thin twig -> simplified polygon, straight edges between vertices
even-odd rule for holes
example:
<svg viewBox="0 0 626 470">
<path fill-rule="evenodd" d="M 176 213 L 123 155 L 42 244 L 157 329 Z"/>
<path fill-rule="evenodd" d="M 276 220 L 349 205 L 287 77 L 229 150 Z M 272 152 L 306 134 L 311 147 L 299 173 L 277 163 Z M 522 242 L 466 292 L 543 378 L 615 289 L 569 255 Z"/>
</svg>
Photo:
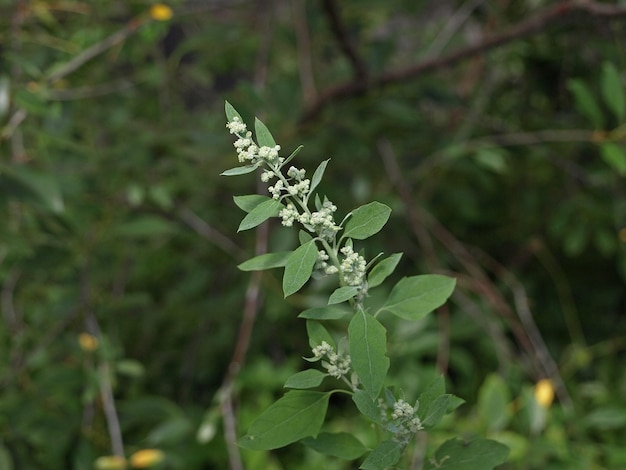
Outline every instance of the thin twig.
<svg viewBox="0 0 626 470">
<path fill-rule="evenodd" d="M 257 4 L 257 8 L 264 11 L 258 15 L 258 19 L 264 21 L 262 40 L 256 56 L 256 63 L 253 81 L 254 88 L 258 90 L 263 88 L 267 80 L 268 70 L 268 64 L 274 32 L 273 24 L 274 16 L 273 2 L 269 1 L 262 1 Z"/>
<path fill-rule="evenodd" d="M 66 101 L 97 97 L 129 89 L 135 86 L 133 82 L 126 80 L 119 80 L 114 82 L 97 85 L 79 87 L 68 89 L 50 90 L 49 95 L 50 100 Z"/>
<path fill-rule="evenodd" d="M 302 115 L 301 122 L 306 122 L 316 117 L 326 106 L 339 100 L 347 99 L 364 93 L 370 90 L 376 89 L 413 80 L 422 74 L 454 65 L 461 61 L 517 40 L 528 37 L 544 30 L 552 24 L 574 16 L 578 14 L 593 17 L 611 19 L 619 18 L 626 15 L 626 6 L 617 6 L 596 2 L 576 0 L 565 0 L 551 6 L 533 16 L 514 25 L 507 26 L 503 32 L 494 35 L 477 44 L 471 45 L 440 57 L 428 58 L 416 64 L 390 71 L 376 77 L 371 77 L 366 81 L 359 79 L 352 79 L 334 86 L 321 93 L 316 101 L 309 106 Z"/>
<path fill-rule="evenodd" d="M 330 28 L 343 54 L 346 56 L 352 67 L 354 80 L 359 81 L 367 81 L 368 69 L 365 63 L 361 58 L 349 34 L 341 16 L 336 0 L 322 0 L 322 6 L 323 10 L 329 22 Z"/>
<path fill-rule="evenodd" d="M 235 414 L 233 404 L 233 385 L 245 360 L 257 315 L 260 308 L 262 271 L 254 271 L 251 276 L 246 290 L 243 317 L 239 329 L 234 351 L 228 366 L 227 373 L 217 394 L 222 412 L 224 428 L 224 435 L 229 458 L 230 470 L 243 470 L 241 458 L 237 444 L 237 434 Z M 267 222 L 256 228 L 256 239 L 255 254 L 259 255 L 267 252 L 269 233 L 269 226 Z M 267 189 L 263 182 L 257 180 L 257 194 Z"/>
<path fill-rule="evenodd" d="M 317 96 L 312 61 L 311 42 L 308 24 L 306 20 L 306 12 L 305 3 L 301 0 L 292 0 L 292 14 L 297 45 L 298 68 L 304 103 L 311 103 Z"/>
<path fill-rule="evenodd" d="M 445 48 L 452 37 L 470 16 L 473 11 L 486 0 L 474 0 L 463 4 L 450 18 L 432 43 L 429 47 L 425 55 L 427 57 L 434 57 L 439 55 Z"/>
<path fill-rule="evenodd" d="M 121 29 L 99 42 L 86 49 L 52 73 L 47 78 L 47 82 L 53 82 L 65 77 L 75 71 L 94 58 L 111 48 L 121 43 L 135 32 L 141 26 L 145 24 L 145 20 L 133 19 Z"/>
<path fill-rule="evenodd" d="M 114 455 L 123 457 L 125 455 L 120 423 L 115 404 L 111 381 L 111 371 L 109 362 L 103 362 L 99 367 L 99 383 L 101 396 L 108 429 L 111 442 L 112 451 Z"/>
<path fill-rule="evenodd" d="M 182 207 L 178 212 L 178 217 L 198 234 L 214 244 L 225 252 L 238 259 L 242 257 L 244 251 L 229 238 L 211 226 L 205 221 L 197 215 L 190 209 L 186 207 Z"/>
<path fill-rule="evenodd" d="M 466 279 L 471 282 L 470 287 L 489 301 L 492 305 L 508 323 L 518 342 L 525 351 L 528 358 L 535 369 L 535 374 L 540 374 L 543 369 L 541 363 L 537 362 L 532 344 L 519 320 L 499 291 L 467 248 L 450 233 L 437 219 L 424 209 L 415 204 L 411 190 L 397 164 L 395 153 L 391 150 L 391 146 L 381 139 L 378 146 L 382 156 L 391 181 L 398 192 L 407 210 L 407 216 L 419 241 L 424 240 L 430 244 L 426 250 L 432 259 L 436 257 L 429 232 L 451 253 L 470 275 Z M 416 228 L 416 221 L 420 221 Z"/>
</svg>

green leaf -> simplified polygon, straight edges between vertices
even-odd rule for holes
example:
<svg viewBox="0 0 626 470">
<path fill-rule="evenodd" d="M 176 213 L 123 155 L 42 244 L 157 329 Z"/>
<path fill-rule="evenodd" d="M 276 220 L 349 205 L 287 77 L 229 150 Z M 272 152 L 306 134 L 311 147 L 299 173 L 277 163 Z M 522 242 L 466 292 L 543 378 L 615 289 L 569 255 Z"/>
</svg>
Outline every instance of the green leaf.
<svg viewBox="0 0 626 470">
<path fill-rule="evenodd" d="M 399 281 L 393 289 L 387 300 L 380 310 L 386 310 L 402 318 L 410 320 L 417 320 L 422 318 L 435 309 L 443 305 L 448 298 L 453 292 L 456 281 L 454 278 L 441 275 L 417 275 L 419 276 L 406 277 Z"/>
<path fill-rule="evenodd" d="M 282 164 L 282 166 L 284 166 L 292 160 L 300 151 L 303 147 L 303 145 L 299 145 L 284 161 Z"/>
<path fill-rule="evenodd" d="M 508 447 L 495 441 L 486 439 L 478 439 L 468 442 L 457 439 L 450 439 L 440 446 L 432 457 L 425 462 L 424 470 L 490 470 L 506 461 L 509 451 Z"/>
<path fill-rule="evenodd" d="M 246 174 L 250 173 L 255 171 L 258 167 L 257 165 L 246 165 L 248 166 L 244 166 L 232 168 L 228 170 L 226 170 L 219 175 L 223 176 L 234 176 Z"/>
<path fill-rule="evenodd" d="M 285 266 L 292 251 L 286 251 L 284 252 L 266 253 L 252 258 L 238 265 L 238 268 L 243 271 L 255 271 L 281 267 Z"/>
<path fill-rule="evenodd" d="M 309 192 L 312 193 L 317 187 L 321 181 L 323 177 L 325 170 L 330 159 L 328 159 L 320 163 L 320 164 L 315 171 L 311 179 L 310 189 Z"/>
<path fill-rule="evenodd" d="M 328 433 L 324 432 L 319 434 L 316 438 L 307 438 L 302 441 L 303 444 L 322 454 L 340 458 L 346 460 L 353 460 L 358 458 L 364 454 L 367 450 L 365 446 L 356 438 L 352 434 L 346 433 Z"/>
<path fill-rule="evenodd" d="M 429 384 L 425 391 L 421 393 L 418 399 L 419 406 L 418 411 L 418 415 L 422 421 L 425 419 L 427 411 L 430 406 L 437 398 L 445 393 L 445 380 L 443 375 L 439 375 Z"/>
<path fill-rule="evenodd" d="M 602 129 L 604 126 L 604 117 L 601 110 L 592 94 L 591 93 L 585 83 L 578 79 L 573 79 L 568 81 L 568 88 L 573 94 L 579 111 L 585 115 L 589 119 L 596 129 Z"/>
<path fill-rule="evenodd" d="M 308 370 L 301 371 L 288 378 L 284 386 L 285 388 L 302 389 L 314 388 L 320 385 L 324 378 L 328 376 L 328 374 L 316 369 L 306 369 Z"/>
<path fill-rule="evenodd" d="M 624 93 L 624 90 L 619 72 L 613 63 L 609 62 L 604 62 L 602 66 L 601 79 L 601 92 L 605 103 L 615 116 L 620 123 L 624 118 L 626 110 L 626 101 Z"/>
<path fill-rule="evenodd" d="M 236 205 L 241 209 L 248 213 L 250 212 L 260 204 L 264 202 L 272 200 L 270 197 L 256 194 L 251 194 L 253 195 L 234 196 L 233 199 Z"/>
<path fill-rule="evenodd" d="M 9 197 L 36 204 L 54 213 L 58 214 L 64 212 L 64 203 L 62 194 L 57 180 L 52 173 L 29 168 L 24 165 L 16 165 L 10 166 L 0 165 L 0 192 L 5 192 Z"/>
<path fill-rule="evenodd" d="M 427 408 L 423 418 L 422 423 L 426 429 L 435 426 L 448 411 L 450 401 L 452 396 L 449 394 L 444 394 L 436 398 Z"/>
<path fill-rule="evenodd" d="M 621 147 L 616 144 L 609 142 L 602 144 L 600 148 L 602 157 L 606 164 L 616 171 L 620 176 L 626 176 L 626 154 Z"/>
<path fill-rule="evenodd" d="M 504 380 L 499 376 L 495 374 L 491 374 L 485 380 L 479 391 L 478 400 L 478 412 L 481 417 L 483 422 L 489 431 L 502 431 L 508 424 L 512 415 L 509 409 L 509 405 L 512 400 L 509 388 Z"/>
<path fill-rule="evenodd" d="M 335 342 L 331 335 L 322 324 L 317 321 L 311 320 L 306 320 L 306 327 L 309 340 L 309 345 L 313 348 L 320 345 L 324 341 L 330 345 L 334 348 L 336 347 Z"/>
<path fill-rule="evenodd" d="M 341 303 L 355 296 L 359 292 L 359 288 L 355 286 L 345 286 L 336 289 L 330 296 L 328 301 L 328 305 Z"/>
<path fill-rule="evenodd" d="M 273 404 L 254 421 L 245 436 L 238 441 L 240 446 L 253 450 L 268 450 L 283 447 L 306 437 L 318 435 L 326 414 L 330 393 L 326 393 L 311 391 L 293 390 L 288 392 L 281 398 Z"/>
<path fill-rule="evenodd" d="M 400 260 L 402 256 L 402 253 L 396 253 L 384 259 L 377 263 L 371 271 L 368 276 L 368 287 L 370 288 L 375 287 L 381 284 L 388 276 L 392 274 Z"/>
<path fill-rule="evenodd" d="M 238 232 L 250 229 L 256 227 L 268 219 L 279 215 L 279 211 L 285 207 L 278 201 L 273 199 L 269 199 L 259 204 L 247 214 L 239 225 Z"/>
<path fill-rule="evenodd" d="M 283 286 L 284 296 L 286 297 L 298 291 L 307 282 L 311 275 L 316 262 L 317 262 L 318 251 L 314 240 L 312 240 L 297 248 L 291 255 L 286 265 L 283 280 Z"/>
<path fill-rule="evenodd" d="M 311 235 L 303 230 L 299 230 L 298 236 L 300 244 L 303 245 L 308 242 L 312 240 L 313 238 Z"/>
<path fill-rule="evenodd" d="M 11 454 L 9 452 L 4 446 L 0 444 L 0 468 L 4 470 L 13 470 L 13 463 L 11 458 Z"/>
<path fill-rule="evenodd" d="M 387 440 L 382 442 L 375 448 L 361 465 L 358 469 L 369 470 L 384 470 L 395 465 L 401 457 L 404 445 L 394 440 Z"/>
<path fill-rule="evenodd" d="M 348 328 L 351 360 L 353 367 L 365 389 L 372 400 L 377 398 L 384 383 L 389 366 L 389 359 L 386 355 L 386 329 L 371 315 L 359 310 L 352 319 Z"/>
<path fill-rule="evenodd" d="M 344 308 L 334 307 L 318 307 L 305 310 L 298 315 L 298 318 L 310 319 L 315 320 L 335 320 L 340 319 L 346 316 L 350 312 Z"/>
<path fill-rule="evenodd" d="M 255 131 L 257 142 L 260 148 L 261 147 L 265 146 L 269 147 L 273 147 L 277 145 L 272 135 L 268 129 L 262 121 L 255 117 Z"/>
<path fill-rule="evenodd" d="M 25 88 L 18 88 L 14 95 L 13 100 L 18 107 L 23 109 L 32 115 L 43 116 L 49 113 L 50 109 L 50 103 L 45 98 L 42 93 L 32 93 Z"/>
<path fill-rule="evenodd" d="M 342 238 L 349 238 L 361 240 L 365 239 L 379 232 L 386 223 L 391 213 L 391 209 L 384 204 L 375 201 L 358 208 L 353 211 L 345 226 Z"/>
<path fill-rule="evenodd" d="M 369 395 L 365 390 L 361 389 L 357 389 L 353 395 L 352 398 L 360 413 L 364 415 L 374 422 L 380 424 L 382 423 L 381 416 L 381 411 L 376 402 Z"/>
<path fill-rule="evenodd" d="M 235 109 L 228 101 L 225 101 L 225 112 L 228 122 L 232 122 L 234 119 L 234 117 L 238 117 L 242 123 L 244 122 L 241 116 Z"/>
</svg>

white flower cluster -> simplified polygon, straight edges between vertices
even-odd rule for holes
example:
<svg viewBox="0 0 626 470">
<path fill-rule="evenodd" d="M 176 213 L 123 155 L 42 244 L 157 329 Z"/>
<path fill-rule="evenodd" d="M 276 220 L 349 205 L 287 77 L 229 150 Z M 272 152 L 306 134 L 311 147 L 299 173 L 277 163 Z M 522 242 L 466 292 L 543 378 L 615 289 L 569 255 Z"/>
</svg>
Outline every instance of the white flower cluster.
<svg viewBox="0 0 626 470">
<path fill-rule="evenodd" d="M 323 203 L 321 208 L 317 211 L 313 212 L 309 215 L 307 214 L 303 214 L 300 220 L 302 224 L 310 227 L 315 231 L 323 238 L 327 240 L 333 240 L 335 235 L 341 228 L 337 225 L 335 223 L 333 215 L 337 208 L 332 202 L 326 199 Z"/>
<path fill-rule="evenodd" d="M 280 149 L 279 144 L 273 147 L 263 146 L 259 148 L 253 141 L 251 131 L 248 131 L 246 124 L 241 121 L 239 117 L 235 116 L 232 121 L 228 122 L 226 126 L 231 134 L 237 135 L 238 139 L 233 143 L 238 155 L 238 159 L 240 163 L 248 162 L 255 164 L 260 160 L 264 160 L 273 165 L 282 163 L 285 160 L 277 155 Z"/>
<path fill-rule="evenodd" d="M 357 253 L 354 252 L 352 246 L 345 246 L 339 251 L 346 256 L 345 257 L 340 266 L 339 271 L 341 277 L 346 284 L 350 286 L 359 286 L 363 284 L 366 271 L 366 260 Z"/>
<path fill-rule="evenodd" d="M 340 379 L 350 372 L 350 365 L 351 363 L 349 355 L 338 354 L 334 352 L 333 347 L 323 340 L 321 344 L 312 349 L 313 354 L 316 359 L 322 359 L 325 355 L 328 361 L 322 361 L 322 366 L 327 369 L 328 373 L 333 377 Z"/>
<path fill-rule="evenodd" d="M 326 274 L 331 275 L 329 274 L 334 274 L 338 272 L 338 268 L 336 266 L 330 265 L 326 262 L 329 258 L 329 257 L 325 250 L 318 250 L 318 259 L 316 264 L 315 269 L 322 271 Z"/>
<path fill-rule="evenodd" d="M 397 419 L 403 417 L 412 417 L 415 412 L 414 408 L 408 403 L 402 399 L 397 400 L 393 406 L 392 419 Z"/>
<path fill-rule="evenodd" d="M 420 418 L 415 415 L 416 409 L 408 403 L 402 399 L 398 399 L 393 406 L 393 411 L 391 415 L 392 420 L 401 420 L 399 431 L 399 434 L 412 434 L 424 428 L 423 427 Z"/>
</svg>

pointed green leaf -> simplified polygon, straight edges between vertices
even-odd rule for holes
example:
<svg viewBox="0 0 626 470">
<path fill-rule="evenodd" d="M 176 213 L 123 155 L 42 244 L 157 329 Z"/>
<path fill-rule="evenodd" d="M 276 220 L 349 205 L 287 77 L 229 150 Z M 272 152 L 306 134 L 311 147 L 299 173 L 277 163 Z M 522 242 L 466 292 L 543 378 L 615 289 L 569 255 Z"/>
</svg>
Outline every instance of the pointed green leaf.
<svg viewBox="0 0 626 470">
<path fill-rule="evenodd" d="M 323 341 L 327 343 L 335 349 L 336 347 L 335 342 L 331 335 L 321 323 L 317 321 L 311 320 L 307 320 L 306 325 L 307 332 L 309 340 L 309 345 L 313 348 L 320 345 Z"/>
<path fill-rule="evenodd" d="M 292 253 L 286 265 L 283 280 L 283 286 L 284 296 L 286 297 L 298 291 L 307 282 L 311 275 L 316 262 L 317 262 L 318 253 L 315 241 L 311 240 L 298 248 Z"/>
<path fill-rule="evenodd" d="M 371 453 L 358 469 L 367 470 L 384 470 L 395 465 L 399 460 L 402 454 L 404 447 L 404 445 L 397 441 L 393 440 L 387 440 L 380 443 Z"/>
<path fill-rule="evenodd" d="M 421 420 L 425 419 L 426 413 L 431 404 L 433 403 L 436 398 L 444 394 L 445 394 L 445 380 L 443 375 L 439 375 L 429 384 L 425 391 L 422 392 L 419 397 L 418 402 L 419 403 L 418 414 Z"/>
<path fill-rule="evenodd" d="M 386 331 L 382 324 L 371 315 L 359 310 L 352 319 L 348 328 L 351 360 L 353 367 L 365 389 L 372 400 L 377 398 L 384 383 L 389 366 L 389 359 L 386 355 Z"/>
<path fill-rule="evenodd" d="M 255 131 L 257 142 L 260 148 L 261 147 L 265 146 L 269 147 L 273 147 L 277 145 L 272 135 L 268 129 L 262 121 L 255 117 Z"/>
<path fill-rule="evenodd" d="M 272 200 L 270 197 L 256 194 L 250 194 L 252 195 L 234 196 L 233 199 L 236 205 L 241 209 L 248 213 L 258 206 L 260 203 Z"/>
<path fill-rule="evenodd" d="M 284 252 L 267 253 L 252 258 L 238 265 L 238 268 L 243 271 L 256 271 L 281 267 L 285 266 L 292 251 L 286 251 Z"/>
<path fill-rule="evenodd" d="M 298 236 L 300 244 L 303 245 L 312 240 L 313 238 L 311 235 L 303 230 L 299 230 Z"/>
<path fill-rule="evenodd" d="M 308 309 L 302 312 L 298 316 L 298 318 L 302 318 L 316 320 L 335 320 L 340 319 L 346 316 L 349 312 L 347 309 L 338 307 L 332 307 L 319 307 Z"/>
<path fill-rule="evenodd" d="M 624 89 L 620 75 L 614 64 L 610 62 L 604 62 L 602 67 L 601 80 L 601 90 L 604 101 L 607 106 L 613 113 L 619 122 L 623 121 L 626 110 L 626 101 L 624 93 Z"/>
<path fill-rule="evenodd" d="M 568 81 L 568 88 L 574 96 L 579 111 L 585 115 L 591 122 L 596 129 L 600 129 L 604 128 L 604 116 L 594 97 L 589 90 L 585 83 L 578 79 L 573 79 Z"/>
<path fill-rule="evenodd" d="M 287 165 L 300 151 L 303 147 L 303 145 L 299 145 L 284 161 L 282 164 L 282 166 Z"/>
<path fill-rule="evenodd" d="M 361 240 L 365 239 L 379 232 L 386 223 L 391 213 L 391 209 L 384 204 L 375 201 L 358 208 L 353 211 L 344 228 L 344 232 L 341 238 L 349 238 Z"/>
<path fill-rule="evenodd" d="M 347 433 L 328 433 L 322 432 L 315 438 L 305 438 L 302 443 L 320 453 L 340 458 L 346 460 L 353 460 L 358 458 L 364 454 L 367 450 L 363 444 L 355 437 L 351 434 Z"/>
<path fill-rule="evenodd" d="M 620 176 L 626 176 L 626 154 L 622 148 L 616 144 L 609 142 L 602 144 L 600 148 L 602 157 L 606 164 L 616 171 Z"/>
<path fill-rule="evenodd" d="M 268 219 L 279 215 L 279 211 L 285 207 L 278 201 L 273 199 L 269 199 L 261 203 L 253 209 L 247 214 L 239 225 L 238 232 L 250 229 L 255 227 L 266 221 Z"/>
<path fill-rule="evenodd" d="M 445 394 L 438 397 L 429 405 L 423 418 L 422 423 L 425 428 L 429 428 L 435 426 L 442 418 L 447 412 L 451 398 L 451 394 Z"/>
<path fill-rule="evenodd" d="M 252 423 L 247 434 L 237 442 L 240 446 L 253 450 L 268 450 L 283 447 L 306 437 L 318 435 L 326 414 L 330 393 L 299 390 L 293 390 L 288 392 L 281 398 L 273 404 Z"/>
<path fill-rule="evenodd" d="M 511 394 L 508 386 L 504 380 L 496 374 L 490 374 L 483 383 L 479 391 L 478 398 L 478 412 L 481 417 L 481 422 L 484 423 L 489 431 L 500 431 L 506 428 L 511 418 L 510 404 L 512 400 Z"/>
<path fill-rule="evenodd" d="M 435 309 L 443 305 L 448 298 L 453 292 L 456 281 L 454 278 L 441 275 L 420 275 L 404 278 L 396 284 L 381 310 L 386 310 L 402 318 L 410 320 L 417 320 L 422 318 Z"/>
<path fill-rule="evenodd" d="M 450 439 L 440 446 L 432 457 L 425 462 L 424 470 L 491 470 L 505 462 L 509 453 L 508 447 L 495 441 L 486 439 L 478 439 L 467 442 L 460 439 Z"/>
<path fill-rule="evenodd" d="M 353 395 L 352 398 L 360 413 L 364 415 L 374 422 L 380 424 L 382 423 L 381 411 L 377 404 L 375 400 L 373 400 L 366 391 L 362 389 L 357 389 Z"/>
<path fill-rule="evenodd" d="M 341 303 L 348 300 L 348 299 L 352 298 L 359 292 L 359 288 L 354 286 L 345 286 L 336 289 L 330 296 L 328 301 L 328 305 L 336 304 Z"/>
<path fill-rule="evenodd" d="M 257 165 L 246 165 L 248 166 L 244 166 L 232 168 L 228 170 L 226 170 L 219 175 L 223 176 L 234 176 L 246 174 L 250 173 L 255 171 L 258 167 Z"/>
<path fill-rule="evenodd" d="M 388 276 L 392 274 L 400 260 L 402 256 L 402 253 L 396 253 L 384 259 L 377 263 L 371 271 L 368 276 L 368 287 L 370 288 L 375 287 L 381 284 Z"/>
<path fill-rule="evenodd" d="M 8 193 L 9 197 L 36 204 L 54 213 L 62 213 L 64 210 L 64 202 L 60 186 L 53 173 L 33 169 L 24 165 L 16 165 L 10 166 L 0 165 L 0 191 Z"/>
<path fill-rule="evenodd" d="M 225 101 L 225 112 L 228 122 L 232 122 L 236 116 L 237 117 L 239 118 L 241 122 L 244 122 L 241 116 L 235 109 L 228 101 Z"/>
<path fill-rule="evenodd" d="M 308 370 L 301 371 L 288 378 L 284 386 L 285 388 L 302 389 L 307 389 L 316 387 L 320 385 L 324 378 L 328 376 L 328 374 L 316 369 L 306 369 Z"/>
<path fill-rule="evenodd" d="M 321 181 L 323 177 L 325 170 L 330 159 L 327 159 L 320 164 L 315 171 L 311 179 L 310 190 L 311 194 L 317 187 Z"/>
</svg>

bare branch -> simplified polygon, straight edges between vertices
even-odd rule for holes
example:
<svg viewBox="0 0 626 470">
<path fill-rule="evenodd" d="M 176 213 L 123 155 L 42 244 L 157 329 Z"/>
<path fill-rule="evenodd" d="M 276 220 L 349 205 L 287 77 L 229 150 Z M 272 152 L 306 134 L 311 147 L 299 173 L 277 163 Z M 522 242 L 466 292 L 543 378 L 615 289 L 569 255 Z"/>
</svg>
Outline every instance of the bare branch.
<svg viewBox="0 0 626 470">
<path fill-rule="evenodd" d="M 336 0 L 322 0 L 323 10 L 328 19 L 331 30 L 342 52 L 348 59 L 353 69 L 353 80 L 358 81 L 367 81 L 368 71 L 366 64 L 360 57 L 355 46 L 352 41 L 342 20 Z"/>
<path fill-rule="evenodd" d="M 438 58 L 429 58 L 419 63 L 403 68 L 393 70 L 368 80 L 354 79 L 334 86 L 319 95 L 318 100 L 308 107 L 303 114 L 301 121 L 305 122 L 314 118 L 331 102 L 350 98 L 364 93 L 370 90 L 410 81 L 425 73 L 454 65 L 461 61 L 514 41 L 539 33 L 551 25 L 577 15 L 607 19 L 614 19 L 626 16 L 626 6 L 617 6 L 609 4 L 576 0 L 565 0 L 551 6 L 539 13 L 515 25 L 510 26 L 504 31 L 489 38 L 477 44 L 468 46 Z"/>
</svg>

